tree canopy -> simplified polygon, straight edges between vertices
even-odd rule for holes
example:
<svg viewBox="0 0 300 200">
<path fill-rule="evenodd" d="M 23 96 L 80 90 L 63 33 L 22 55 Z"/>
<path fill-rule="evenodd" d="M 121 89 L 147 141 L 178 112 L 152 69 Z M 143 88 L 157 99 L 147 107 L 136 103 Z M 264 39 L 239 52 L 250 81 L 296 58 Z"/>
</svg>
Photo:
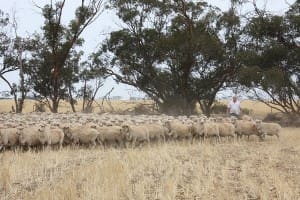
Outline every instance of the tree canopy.
<svg viewBox="0 0 300 200">
<path fill-rule="evenodd" d="M 100 51 L 105 54 L 110 55 L 110 63 L 106 67 L 107 74 L 113 75 L 116 81 L 131 85 L 144 92 L 157 103 L 162 112 L 177 114 L 193 114 L 196 102 L 200 103 L 202 110 L 209 115 L 212 104 L 218 91 L 232 78 L 234 73 L 239 66 L 235 58 L 239 50 L 239 38 L 241 34 L 239 17 L 236 15 L 234 2 L 229 12 L 221 12 L 218 8 L 210 6 L 205 2 L 183 1 L 148 1 L 142 0 L 138 1 L 120 0 L 111 2 L 112 7 L 126 26 L 120 30 L 112 32 Z"/>
<path fill-rule="evenodd" d="M 104 5 L 102 0 L 95 0 L 87 2 L 83 1 L 76 9 L 74 19 L 70 21 L 68 25 L 64 25 L 62 22 L 62 17 L 64 10 L 65 0 L 54 3 L 46 4 L 42 9 L 41 7 L 43 17 L 45 21 L 42 27 L 42 32 L 34 34 L 34 41 L 35 49 L 31 61 L 31 66 L 25 70 L 27 74 L 29 74 L 33 89 L 35 92 L 37 97 L 41 99 L 46 99 L 47 104 L 52 112 L 57 112 L 60 100 L 69 98 L 71 85 L 78 82 L 78 78 L 79 64 L 82 54 L 76 47 L 80 47 L 84 41 L 80 36 L 85 29 L 100 15 L 103 10 Z"/>
<path fill-rule="evenodd" d="M 48 3 L 41 8 L 41 16 L 44 20 L 41 30 L 26 38 L 17 36 L 13 37 L 9 34 L 8 28 L 10 24 L 9 16 L 0 11 L 0 77 L 9 85 L 17 100 L 16 92 L 20 91 L 24 100 L 27 90 L 31 90 L 39 100 L 46 102 L 52 112 L 57 112 L 60 100 L 69 100 L 75 113 L 76 98 L 83 98 L 82 111 L 90 110 L 96 95 L 105 78 L 109 76 L 113 77 L 116 82 L 130 85 L 143 92 L 155 102 L 161 112 L 171 114 L 191 114 L 195 112 L 195 108 L 198 102 L 203 113 L 209 116 L 218 92 L 229 88 L 241 86 L 248 91 L 256 98 L 269 106 L 282 112 L 300 115 L 300 31 L 300 1 L 295 1 L 286 12 L 280 15 L 268 12 L 257 7 L 256 2 L 252 1 L 253 11 L 248 13 L 241 13 L 242 7 L 249 1 L 239 0 L 232 0 L 228 9 L 224 10 L 208 4 L 207 1 L 177 0 L 139 0 L 135 1 L 127 0 L 113 0 L 105 2 L 101 0 L 80 1 L 74 13 L 74 18 L 66 24 L 61 21 L 65 11 L 65 0 Z M 119 29 L 109 33 L 104 41 L 99 41 L 100 45 L 99 49 L 84 58 L 82 48 L 84 41 L 82 34 L 87 27 L 97 19 L 104 9 L 109 9 L 114 12 L 121 21 Z M 20 70 L 20 85 L 10 83 L 5 77 L 5 73 Z M 25 51 L 30 56 L 24 56 Z M 82 87 L 76 87 L 79 83 Z"/>
<path fill-rule="evenodd" d="M 251 89 L 257 99 L 265 103 L 269 106 L 284 113 L 293 113 L 299 115 L 300 113 L 300 104 L 299 100 L 300 96 L 300 48 L 299 43 L 300 31 L 300 14 L 299 10 L 300 6 L 300 2 L 298 1 L 291 5 L 288 11 L 281 16 L 268 13 L 262 10 L 257 9 L 255 15 L 248 21 L 246 28 L 246 32 L 249 39 L 246 45 L 245 55 L 242 60 L 244 65 L 239 71 L 239 83 Z"/>
</svg>

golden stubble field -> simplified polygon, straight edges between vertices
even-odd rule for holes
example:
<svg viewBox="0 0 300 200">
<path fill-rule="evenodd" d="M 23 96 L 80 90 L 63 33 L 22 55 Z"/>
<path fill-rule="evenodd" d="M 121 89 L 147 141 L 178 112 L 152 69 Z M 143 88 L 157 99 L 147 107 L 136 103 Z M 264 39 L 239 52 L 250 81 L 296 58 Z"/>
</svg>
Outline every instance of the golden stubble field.
<svg viewBox="0 0 300 200">
<path fill-rule="evenodd" d="M 135 101 L 123 100 L 111 100 L 110 102 L 106 101 L 98 100 L 93 104 L 94 108 L 93 112 L 122 112 L 129 109 L 132 109 L 137 106 L 143 104 L 150 105 L 154 103 L 150 100 L 139 100 Z M 246 108 L 252 111 L 252 115 L 256 117 L 261 118 L 265 117 L 267 113 L 273 112 L 277 112 L 276 110 L 272 110 L 264 104 L 260 102 L 251 100 L 245 100 L 241 102 L 241 107 Z M 12 106 L 14 106 L 14 102 L 11 100 L 0 100 L 0 112 L 8 112 L 12 111 Z M 25 100 L 24 108 L 23 113 L 29 113 L 34 111 L 34 105 L 36 101 L 32 100 Z M 58 112 L 72 112 L 72 110 L 69 103 L 61 101 Z M 79 100 L 77 105 L 75 106 L 77 111 L 80 112 L 82 105 L 82 101 Z M 227 105 L 229 101 L 223 100 L 221 102 Z M 197 106 L 197 112 L 201 112 L 199 106 Z M 50 110 L 46 108 L 47 112 Z"/>
<path fill-rule="evenodd" d="M 68 199 L 72 200 L 81 199 L 168 199 L 230 199 L 281 199 L 296 200 L 300 199 L 300 130 L 293 128 L 283 128 L 280 140 L 269 138 L 264 142 L 260 142 L 255 138 L 239 141 L 223 141 L 218 144 L 197 142 L 193 144 L 185 142 L 174 142 L 162 144 L 156 144 L 136 149 L 118 149 L 114 148 L 104 149 L 97 147 L 92 149 L 68 147 L 58 151 L 48 149 L 44 151 L 36 152 L 7 151 L 0 154 L 0 199 L 41 199 L 45 200 Z"/>
<path fill-rule="evenodd" d="M 235 141 L 223 141 L 219 144 L 215 144 L 208 141 L 204 143 L 198 142 L 191 144 L 187 142 L 176 142 L 157 144 L 134 149 L 128 148 L 124 149 L 112 148 L 105 149 L 98 147 L 89 149 L 81 147 L 66 147 L 61 150 L 30 151 L 24 152 L 20 150 L 15 151 L 8 151 L 0 153 L 0 199 L 41 199 L 45 200 L 68 199 L 72 200 L 81 199 L 126 199 L 130 200 L 155 199 L 204 199 L 224 199 L 228 200 L 253 199 L 279 199 L 296 200 L 300 199 L 300 128 L 283 128 L 280 139 L 269 138 L 264 142 L 260 142 L 254 137 L 249 140 Z M 254 115 L 263 117 L 271 110 L 258 102 L 244 101 L 242 107 L 252 109 Z M 116 110 L 123 110 L 135 106 L 140 102 L 113 101 L 112 104 Z M 0 100 L 0 112 L 9 112 L 12 101 Z M 26 101 L 25 112 L 32 112 L 33 101 Z M 60 112 L 69 112 L 67 105 L 61 105 Z M 107 111 L 111 108 L 107 106 Z"/>
</svg>

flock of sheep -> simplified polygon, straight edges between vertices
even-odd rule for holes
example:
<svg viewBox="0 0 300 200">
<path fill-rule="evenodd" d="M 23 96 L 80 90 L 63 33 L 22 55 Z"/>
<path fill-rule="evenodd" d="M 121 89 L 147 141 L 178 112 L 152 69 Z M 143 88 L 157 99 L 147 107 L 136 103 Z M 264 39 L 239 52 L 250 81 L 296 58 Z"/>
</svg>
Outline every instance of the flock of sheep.
<svg viewBox="0 0 300 200">
<path fill-rule="evenodd" d="M 0 146 L 1 150 L 21 147 L 26 149 L 36 147 L 56 146 L 59 148 L 66 145 L 81 145 L 94 146 L 98 145 L 120 147 L 134 147 L 155 142 L 162 142 L 178 140 L 186 140 L 193 142 L 196 140 L 206 140 L 213 137 L 213 141 L 220 142 L 221 138 L 235 138 L 239 139 L 253 135 L 257 136 L 263 141 L 267 135 L 279 137 L 281 126 L 275 123 L 266 123 L 258 120 L 254 120 L 248 116 L 244 116 L 240 121 L 235 118 L 208 118 L 202 115 L 182 116 L 175 117 L 164 115 L 135 115 L 91 114 L 85 114 L 81 113 L 69 114 L 34 113 L 28 114 L 7 114 L 0 114 Z"/>
</svg>

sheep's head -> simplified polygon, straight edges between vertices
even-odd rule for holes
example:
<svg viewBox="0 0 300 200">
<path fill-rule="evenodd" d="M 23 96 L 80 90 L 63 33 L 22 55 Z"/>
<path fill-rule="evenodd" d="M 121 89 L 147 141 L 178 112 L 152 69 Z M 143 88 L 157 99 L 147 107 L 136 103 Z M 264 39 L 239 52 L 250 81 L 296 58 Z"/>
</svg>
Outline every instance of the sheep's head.
<svg viewBox="0 0 300 200">
<path fill-rule="evenodd" d="M 129 125 L 123 125 L 121 128 L 121 132 L 125 137 L 127 140 L 131 140 L 132 138 L 130 132 L 130 130 Z"/>
<path fill-rule="evenodd" d="M 70 138 L 71 138 L 71 134 L 70 127 L 64 126 L 63 129 L 62 129 L 65 135 L 66 136 Z"/>
<path fill-rule="evenodd" d="M 40 127 L 41 128 L 45 128 L 47 126 L 45 124 L 41 124 Z"/>
<path fill-rule="evenodd" d="M 262 121 L 260 120 L 256 120 L 254 123 L 256 128 L 256 132 L 257 130 L 259 134 L 263 135 L 262 125 Z"/>
<path fill-rule="evenodd" d="M 164 128 L 165 126 L 168 130 L 169 133 L 171 130 L 171 122 L 170 121 L 166 121 L 164 124 Z"/>
<path fill-rule="evenodd" d="M 190 131 L 192 134 L 196 133 L 196 128 L 193 126 L 190 127 Z"/>
<path fill-rule="evenodd" d="M 20 136 L 24 128 L 25 127 L 18 127 L 16 133 L 19 137 Z"/>
<path fill-rule="evenodd" d="M 232 122 L 233 123 L 235 124 L 236 123 L 238 119 L 235 117 L 233 116 L 230 118 Z"/>
<path fill-rule="evenodd" d="M 215 118 L 209 118 L 209 121 L 212 122 L 217 122 L 217 119 Z"/>
<path fill-rule="evenodd" d="M 43 133 L 45 130 L 45 126 L 42 126 L 38 128 L 38 131 L 39 133 Z"/>
<path fill-rule="evenodd" d="M 22 145 L 24 145 L 26 141 L 25 137 L 22 133 L 19 137 L 19 143 Z"/>
<path fill-rule="evenodd" d="M 90 128 L 92 128 L 96 129 L 97 127 L 97 125 L 96 124 L 92 124 L 91 123 Z"/>
<path fill-rule="evenodd" d="M 165 127 L 163 127 L 163 131 L 165 135 L 166 134 L 169 132 L 169 129 Z"/>
<path fill-rule="evenodd" d="M 217 117 L 216 120 L 216 122 L 223 122 L 223 118 L 221 117 Z"/>
<path fill-rule="evenodd" d="M 123 132 L 123 128 L 121 127 L 118 129 L 119 135 L 122 139 L 126 139 L 126 137 L 124 133 Z"/>
<path fill-rule="evenodd" d="M 46 134 L 43 134 L 45 133 L 40 131 L 38 136 L 41 143 L 45 143 L 47 140 L 47 138 Z"/>
<path fill-rule="evenodd" d="M 121 129 L 123 133 L 125 133 L 129 132 L 129 126 L 127 125 L 122 125 Z"/>
</svg>

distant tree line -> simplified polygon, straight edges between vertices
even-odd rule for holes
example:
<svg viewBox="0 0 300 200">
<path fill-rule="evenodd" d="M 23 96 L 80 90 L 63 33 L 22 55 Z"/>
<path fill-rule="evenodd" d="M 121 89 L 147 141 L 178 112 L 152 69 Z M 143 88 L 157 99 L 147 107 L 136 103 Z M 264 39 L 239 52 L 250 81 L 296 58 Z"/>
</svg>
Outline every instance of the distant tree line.
<svg viewBox="0 0 300 200">
<path fill-rule="evenodd" d="M 82 0 L 74 12 L 74 18 L 64 25 L 61 20 L 65 10 L 65 1 L 52 2 L 40 8 L 44 22 L 40 30 L 25 38 L 18 35 L 16 19 L 0 11 L 0 79 L 7 83 L 15 100 L 16 112 L 21 113 L 27 92 L 32 92 L 37 99 L 45 103 L 52 112 L 58 112 L 59 101 L 65 100 L 70 103 L 74 113 L 78 97 L 83 99 L 82 111 L 91 109 L 97 93 L 107 77 L 112 77 L 116 82 L 130 85 L 143 92 L 156 103 L 160 112 L 171 114 L 193 114 L 197 103 L 205 115 L 210 115 L 217 93 L 229 88 L 242 88 L 254 97 L 275 109 L 285 113 L 300 115 L 300 15 L 300 1 L 295 1 L 283 15 L 275 15 L 257 7 L 255 1 L 252 2 L 253 11 L 248 13 L 240 13 L 241 8 L 250 1 L 231 0 L 230 8 L 224 11 L 203 1 L 181 0 L 148 1 L 144 0 L 113 0 L 109 1 L 99 0 Z M 122 22 L 119 30 L 111 32 L 97 50 L 84 59 L 82 48 L 84 41 L 81 35 L 102 13 L 106 9 L 113 10 Z M 10 83 L 5 75 L 11 71 L 19 71 L 19 83 Z M 74 86 L 79 83 L 83 86 L 79 90 Z"/>
</svg>

